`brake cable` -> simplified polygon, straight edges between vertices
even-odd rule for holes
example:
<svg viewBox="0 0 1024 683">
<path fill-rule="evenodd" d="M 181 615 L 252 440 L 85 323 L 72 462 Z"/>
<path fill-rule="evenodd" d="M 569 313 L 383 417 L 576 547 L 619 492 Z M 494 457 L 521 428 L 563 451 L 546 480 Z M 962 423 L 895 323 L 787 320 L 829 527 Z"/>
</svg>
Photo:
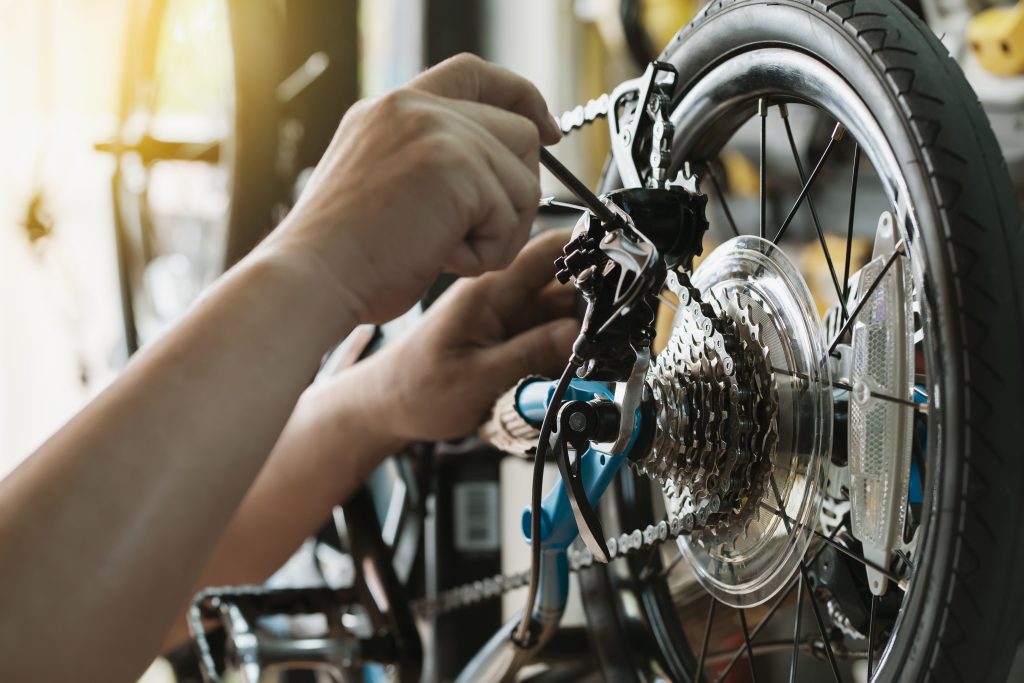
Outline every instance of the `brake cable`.
<svg viewBox="0 0 1024 683">
<path fill-rule="evenodd" d="M 533 622 L 532 613 L 539 585 L 542 548 L 541 540 L 541 507 L 542 503 L 544 464 L 546 460 L 550 437 L 562 399 L 575 372 L 583 361 L 574 353 L 567 364 L 557 385 L 550 398 L 542 423 L 533 468 L 531 500 L 531 554 L 530 577 L 523 616 L 513 638 L 521 645 L 526 646 L 530 643 Z"/>
</svg>

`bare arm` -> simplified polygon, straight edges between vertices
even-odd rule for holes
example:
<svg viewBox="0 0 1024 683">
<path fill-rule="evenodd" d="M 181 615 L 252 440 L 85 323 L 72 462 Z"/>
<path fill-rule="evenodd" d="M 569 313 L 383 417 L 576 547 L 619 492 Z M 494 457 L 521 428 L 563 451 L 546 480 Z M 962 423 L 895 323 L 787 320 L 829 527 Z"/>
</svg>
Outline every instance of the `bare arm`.
<svg viewBox="0 0 1024 683">
<path fill-rule="evenodd" d="M 407 338 L 342 373 L 332 381 L 310 388 L 302 398 L 268 461 L 218 545 L 195 590 L 214 585 L 263 582 L 327 518 L 333 506 L 345 500 L 381 461 L 409 440 L 434 440 L 462 436 L 477 426 L 503 390 L 527 374 L 557 374 L 566 360 L 579 328 L 571 316 L 573 290 L 552 281 L 553 262 L 569 235 L 560 231 L 546 234 L 531 243 L 509 269 L 461 283 L 443 297 Z M 165 642 L 175 646 L 187 636 L 183 613 Z"/>
<path fill-rule="evenodd" d="M 276 439 L 324 348 L 354 322 L 353 314 L 337 298 L 313 297 L 303 306 L 289 305 L 308 294 L 303 274 L 263 257 L 248 261 L 206 298 L 186 321 L 128 367 L 124 375 L 0 485 L 0 588 L 4 617 L 0 632 L 0 660 L 9 680 L 33 680 L 59 660 L 69 666 L 88 661 L 106 661 L 109 680 L 129 679 L 158 647 L 161 633 L 153 622 L 174 612 L 198 577 L 202 558 L 209 553 Z M 56 659 L 42 640 L 59 643 L 60 657 Z M 56 674 L 46 680 L 68 680 Z"/>
<path fill-rule="evenodd" d="M 536 204 L 538 130 L 555 137 L 542 98 L 524 81 L 475 59 L 461 58 L 422 75 L 412 87 L 356 108 L 346 119 L 293 214 L 257 252 L 229 274 L 178 327 L 134 361 L 123 375 L 0 485 L 0 678 L 7 680 L 131 680 L 153 656 L 246 491 L 260 469 L 323 351 L 356 323 L 386 320 L 410 306 L 442 267 L 470 275 L 505 266 L 524 243 Z"/>
</svg>

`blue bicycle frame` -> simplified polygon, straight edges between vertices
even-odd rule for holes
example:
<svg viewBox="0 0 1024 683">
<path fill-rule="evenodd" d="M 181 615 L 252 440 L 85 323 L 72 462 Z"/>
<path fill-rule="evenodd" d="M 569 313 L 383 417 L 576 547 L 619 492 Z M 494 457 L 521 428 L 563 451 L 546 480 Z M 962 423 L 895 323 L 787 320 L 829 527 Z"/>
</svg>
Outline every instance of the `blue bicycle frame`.
<svg viewBox="0 0 1024 683">
<path fill-rule="evenodd" d="M 531 618 L 539 625 L 536 641 L 526 646 L 515 643 L 511 635 L 523 617 L 522 613 L 516 615 L 499 630 L 469 663 L 457 679 L 460 683 L 501 680 L 518 670 L 544 645 L 559 625 L 567 603 L 569 580 L 567 550 L 579 533 L 564 483 L 560 479 L 546 495 L 541 506 L 540 534 L 541 554 L 539 590 Z M 595 506 L 626 460 L 640 430 L 640 417 L 638 413 L 632 435 L 626 447 L 619 453 L 606 453 L 591 447 L 575 456 L 579 459 L 580 477 L 589 501 Z M 522 386 L 517 397 L 517 409 L 527 421 L 539 426 L 547 410 L 556 383 L 548 381 L 535 381 Z M 590 401 L 596 398 L 613 400 L 613 392 L 601 383 L 574 379 L 567 389 L 564 400 Z M 529 543 L 532 524 L 531 510 L 527 507 L 522 514 L 522 528 L 524 536 Z"/>
</svg>

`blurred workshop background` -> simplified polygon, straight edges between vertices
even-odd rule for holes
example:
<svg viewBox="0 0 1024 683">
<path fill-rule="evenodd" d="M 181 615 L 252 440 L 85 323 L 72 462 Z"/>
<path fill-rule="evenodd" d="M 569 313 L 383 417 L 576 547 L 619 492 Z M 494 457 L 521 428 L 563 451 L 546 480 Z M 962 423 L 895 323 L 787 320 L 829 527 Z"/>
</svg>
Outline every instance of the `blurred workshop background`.
<svg viewBox="0 0 1024 683">
<path fill-rule="evenodd" d="M 132 350 L 176 319 L 204 286 L 283 216 L 347 106 L 358 97 L 380 94 L 447 56 L 468 49 L 533 78 L 556 112 L 584 102 L 632 75 L 700 8 L 699 0 L 472 0 L 278 0 L 274 2 L 232 2 L 228 0 L 0 0 L 0 135 L 4 135 L 0 192 L 0 379 L 0 475 L 7 472 L 114 375 Z M 1017 43 L 988 42 L 980 11 L 995 3 L 972 0 L 924 0 L 919 8 L 966 71 L 991 118 L 1017 179 L 1024 154 L 1024 81 Z M 589 181 L 596 182 L 607 152 L 606 127 L 595 126 L 559 146 L 559 157 Z M 723 158 L 730 193 L 743 197 L 757 194 L 756 160 L 739 149 Z M 821 278 L 824 264 L 811 259 L 809 281 Z M 1008 40 L 1021 41 L 1019 29 Z"/>
<path fill-rule="evenodd" d="M 227 237 L 247 222 L 261 236 L 286 210 L 347 106 L 357 98 L 386 92 L 446 56 L 469 49 L 510 66 L 536 80 L 555 109 L 568 107 L 635 69 L 627 56 L 612 65 L 597 27 L 603 4 L 533 1 L 520 3 L 407 0 L 247 2 L 216 0 L 42 0 L 30 3 L 2 0 L 0 8 L 0 128 L 4 137 L 0 191 L 0 379 L 0 476 L 10 470 L 115 374 L 132 350 L 177 317 L 199 291 L 258 236 Z M 565 159 L 595 178 L 607 146 L 594 134 Z M 528 34 L 531 49 L 519 49 Z"/>
<path fill-rule="evenodd" d="M 637 73 L 704 4 L 698 0 L 279 0 L 0 0 L 0 331 L 0 478 L 9 471 L 123 368 L 131 352 L 161 333 L 223 269 L 239 258 L 285 215 L 346 109 L 357 98 L 384 93 L 447 56 L 470 50 L 535 80 L 555 113 L 583 103 Z M 983 12 L 996 3 L 973 0 L 920 0 L 914 4 L 967 73 L 994 125 L 1020 190 L 1024 172 L 1024 20 L 1001 17 L 995 28 Z M 721 178 L 735 215 L 711 214 L 711 240 L 726 220 L 756 225 L 758 190 L 756 138 L 741 135 L 722 157 Z M 608 152 L 607 127 L 600 123 L 558 145 L 557 156 L 589 183 L 597 183 Z M 768 189 L 771 215 L 783 215 L 801 182 L 794 176 Z M 795 253 L 812 287 L 832 288 L 819 249 L 802 259 Z M 815 237 L 807 217 L 799 217 L 792 230 L 806 242 Z M 769 156 L 789 157 L 784 136 L 772 135 Z M 846 225 L 827 226 L 828 238 L 843 246 Z M 875 219 L 865 216 L 855 233 L 873 235 Z M 871 253 L 867 240 L 853 246 L 855 260 Z M 831 186 L 824 182 L 815 201 L 828 205 Z M 835 201 L 846 201 L 846 183 L 836 180 Z M 545 193 L 561 194 L 561 188 L 546 177 Z M 541 221 L 564 222 L 566 217 L 542 216 Z"/>
</svg>

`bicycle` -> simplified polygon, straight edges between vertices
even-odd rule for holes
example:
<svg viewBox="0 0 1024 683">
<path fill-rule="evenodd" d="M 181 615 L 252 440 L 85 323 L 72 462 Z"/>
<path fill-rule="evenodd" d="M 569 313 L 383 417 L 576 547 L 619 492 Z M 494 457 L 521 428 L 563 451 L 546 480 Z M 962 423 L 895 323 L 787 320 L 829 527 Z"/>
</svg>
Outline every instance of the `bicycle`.
<svg viewBox="0 0 1024 683">
<path fill-rule="evenodd" d="M 1022 302 L 1013 285 L 1024 256 L 1016 203 L 995 139 L 963 76 L 927 27 L 903 5 L 882 0 L 724 0 L 712 3 L 681 31 L 644 75 L 560 118 L 565 133 L 607 117 L 614 151 L 596 197 L 549 158 L 548 163 L 580 199 L 582 216 L 557 268 L 588 302 L 581 340 L 560 381 L 525 380 L 498 404 L 490 433 L 504 448 L 533 451 L 537 473 L 551 451 L 562 478 L 544 499 L 537 477 L 523 532 L 534 541 L 532 569 L 520 575 L 487 578 L 426 600 L 360 599 L 362 576 L 354 592 L 333 592 L 329 607 L 288 596 L 293 612 L 320 608 L 353 616 L 342 638 L 349 654 L 326 667 L 340 681 L 363 675 L 359 660 L 377 659 L 401 680 L 417 679 L 424 665 L 416 648 L 404 651 L 408 630 L 382 628 L 383 617 L 424 625 L 443 614 L 528 584 L 527 619 L 516 616 L 465 666 L 458 680 L 510 680 L 557 634 L 571 569 L 579 574 L 593 653 L 608 680 L 723 680 L 738 666 L 813 680 L 1005 680 L 1020 632 L 1012 612 L 1024 589 L 1013 578 L 1024 560 L 1018 491 L 1024 476 L 1014 445 L 1020 440 Z M 196 598 L 194 632 L 202 642 L 202 617 L 252 619 L 279 610 L 278 592 L 214 590 Z M 741 211 L 730 204 L 720 156 L 752 134 L 759 162 L 757 198 Z M 819 244 L 834 292 L 816 300 L 784 247 L 800 228 Z M 773 165 L 767 146 L 771 130 L 791 154 L 800 189 L 779 221 L 769 213 Z M 846 235 L 843 259 L 834 258 L 826 236 L 832 200 L 813 193 L 816 182 L 849 172 L 848 200 L 833 220 Z M 858 229 L 873 233 L 869 262 L 856 269 L 850 247 Z M 826 135 L 809 141 L 817 160 L 806 165 L 796 135 L 824 119 Z M 692 269 L 708 229 L 726 241 Z M 674 320 L 667 340 L 656 338 L 655 316 L 666 307 Z"/>
<path fill-rule="evenodd" d="M 117 135 L 95 147 L 116 157 L 112 193 L 124 333 L 129 356 L 176 320 L 205 286 L 245 255 L 285 216 L 310 170 L 323 154 L 343 113 L 359 96 L 357 2 L 196 2 L 189 0 L 149 0 L 131 5 L 125 42 L 126 67 L 122 73 Z"/>
</svg>

